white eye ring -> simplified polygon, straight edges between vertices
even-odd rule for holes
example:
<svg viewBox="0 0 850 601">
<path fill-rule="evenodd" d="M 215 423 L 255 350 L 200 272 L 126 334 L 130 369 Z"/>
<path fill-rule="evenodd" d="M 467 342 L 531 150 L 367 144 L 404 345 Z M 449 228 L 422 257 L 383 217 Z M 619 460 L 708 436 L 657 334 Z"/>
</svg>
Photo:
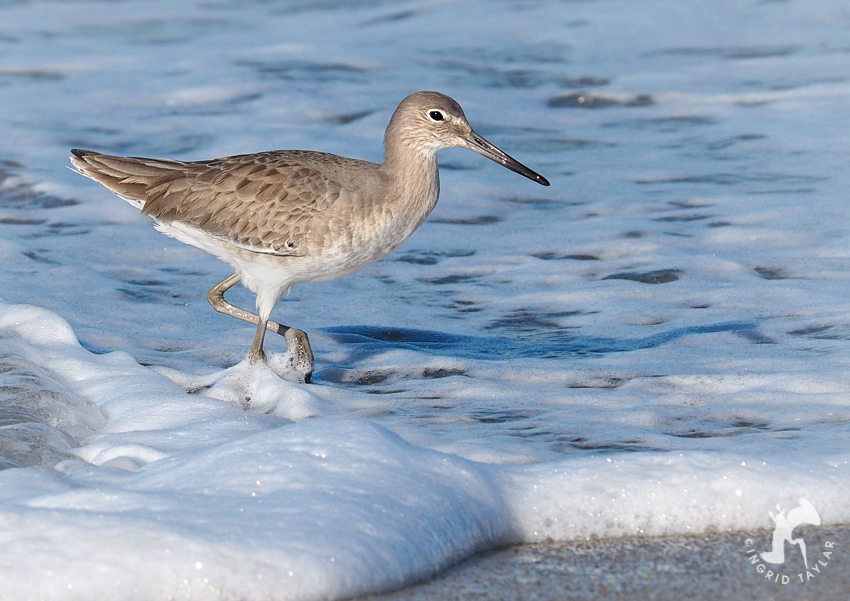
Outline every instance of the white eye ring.
<svg viewBox="0 0 850 601">
<path fill-rule="evenodd" d="M 434 109 L 428 111 L 428 115 L 431 120 L 437 122 L 444 121 L 445 119 L 444 112 Z"/>
</svg>

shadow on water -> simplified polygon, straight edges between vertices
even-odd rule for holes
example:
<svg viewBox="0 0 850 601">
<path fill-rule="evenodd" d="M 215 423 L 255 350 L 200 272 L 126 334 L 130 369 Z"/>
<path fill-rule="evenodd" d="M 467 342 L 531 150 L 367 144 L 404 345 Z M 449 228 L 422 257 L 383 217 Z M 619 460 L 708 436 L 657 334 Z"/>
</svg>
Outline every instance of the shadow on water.
<svg viewBox="0 0 850 601">
<path fill-rule="evenodd" d="M 679 328 L 643 337 L 620 339 L 569 335 L 559 331 L 556 336 L 549 336 L 547 332 L 541 332 L 540 336 L 525 336 L 520 340 L 504 337 L 454 335 L 435 331 L 378 327 L 374 326 L 345 326 L 322 330 L 340 344 L 347 345 L 366 355 L 376 354 L 393 349 L 405 349 L 439 355 L 478 360 L 497 360 L 514 357 L 525 358 L 552 359 L 580 356 L 594 356 L 654 348 L 690 335 L 710 334 L 727 332 L 735 334 L 752 343 L 763 344 L 774 342 L 758 331 L 756 324 L 749 322 L 725 322 L 717 324 Z"/>
</svg>

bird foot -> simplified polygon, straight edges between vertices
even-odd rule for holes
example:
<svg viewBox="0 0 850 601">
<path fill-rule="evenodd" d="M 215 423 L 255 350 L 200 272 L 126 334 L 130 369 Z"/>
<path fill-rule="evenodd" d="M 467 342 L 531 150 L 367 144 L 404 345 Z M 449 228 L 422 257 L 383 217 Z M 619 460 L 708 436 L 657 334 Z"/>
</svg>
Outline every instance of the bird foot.
<svg viewBox="0 0 850 601">
<path fill-rule="evenodd" d="M 310 383 L 314 367 L 314 358 L 307 334 L 304 331 L 279 325 L 273 322 L 268 322 L 276 327 L 275 331 L 283 336 L 287 343 L 287 351 L 286 355 L 273 354 L 267 357 L 261 346 L 262 340 L 258 338 L 260 342 L 253 345 L 248 354 L 249 364 L 253 366 L 264 364 L 268 366 L 283 379 L 293 381 L 302 381 L 306 383 Z"/>
<path fill-rule="evenodd" d="M 256 351 L 252 348 L 249 352 L 248 357 L 250 365 L 256 365 L 265 362 L 265 352 L 261 349 Z"/>
<path fill-rule="evenodd" d="M 303 377 L 305 383 L 310 383 L 312 374 L 314 369 L 314 358 L 307 334 L 301 330 L 292 328 L 288 328 L 284 334 L 289 352 L 289 365 L 290 369 Z"/>
</svg>

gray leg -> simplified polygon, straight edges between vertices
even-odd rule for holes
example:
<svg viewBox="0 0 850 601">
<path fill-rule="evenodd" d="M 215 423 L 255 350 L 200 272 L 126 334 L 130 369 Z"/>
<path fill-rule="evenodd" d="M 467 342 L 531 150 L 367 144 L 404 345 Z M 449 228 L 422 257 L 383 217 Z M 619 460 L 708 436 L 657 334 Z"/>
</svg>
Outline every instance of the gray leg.
<svg viewBox="0 0 850 601">
<path fill-rule="evenodd" d="M 268 320 L 258 319 L 258 325 L 254 340 L 248 355 L 251 364 L 253 365 L 262 362 L 264 359 L 263 345 L 265 333 L 268 324 Z"/>
<path fill-rule="evenodd" d="M 223 294 L 242 279 L 239 274 L 233 274 L 209 290 L 207 298 L 213 308 L 217 311 L 257 325 L 257 331 L 249 355 L 250 363 L 257 363 L 263 359 L 263 344 L 265 332 L 268 329 L 284 337 L 292 356 L 292 366 L 299 372 L 305 374 L 305 381 L 309 382 L 314 367 L 314 358 L 306 332 L 283 325 L 271 320 L 263 320 L 256 314 L 231 304 L 224 299 Z"/>
</svg>

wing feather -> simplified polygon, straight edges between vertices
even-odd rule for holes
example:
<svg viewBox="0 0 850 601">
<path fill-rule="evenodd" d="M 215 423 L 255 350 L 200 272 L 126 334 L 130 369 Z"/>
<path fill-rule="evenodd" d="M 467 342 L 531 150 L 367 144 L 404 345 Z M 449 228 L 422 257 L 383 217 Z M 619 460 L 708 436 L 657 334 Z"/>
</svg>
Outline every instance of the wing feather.
<svg viewBox="0 0 850 601">
<path fill-rule="evenodd" d="M 341 173 L 361 172 L 373 176 L 378 166 L 372 163 L 309 151 L 276 151 L 196 162 L 118 157 L 85 151 L 74 151 L 73 161 L 78 170 L 124 197 L 129 197 L 143 202 L 142 212 L 164 223 L 179 221 L 246 250 L 281 255 L 300 255 L 306 253 L 310 238 L 326 236 L 325 220 L 316 218 L 331 211 L 346 193 L 339 177 Z"/>
</svg>

